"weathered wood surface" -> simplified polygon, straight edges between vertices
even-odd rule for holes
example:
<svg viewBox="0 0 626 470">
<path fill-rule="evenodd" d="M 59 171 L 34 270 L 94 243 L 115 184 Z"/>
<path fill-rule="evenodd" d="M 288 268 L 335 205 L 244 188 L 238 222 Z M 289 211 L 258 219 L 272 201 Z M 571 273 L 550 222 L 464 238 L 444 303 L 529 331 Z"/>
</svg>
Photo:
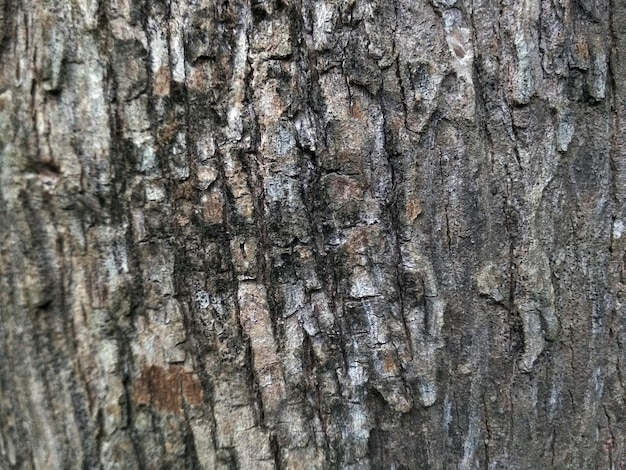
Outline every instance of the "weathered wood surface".
<svg viewBox="0 0 626 470">
<path fill-rule="evenodd" d="M 624 242 L 626 179 L 626 3 L 622 0 L 393 0 L 139 1 L 129 0 L 0 0 L 0 469 L 155 469 L 170 468 L 241 469 L 452 469 L 626 469 Z"/>
</svg>

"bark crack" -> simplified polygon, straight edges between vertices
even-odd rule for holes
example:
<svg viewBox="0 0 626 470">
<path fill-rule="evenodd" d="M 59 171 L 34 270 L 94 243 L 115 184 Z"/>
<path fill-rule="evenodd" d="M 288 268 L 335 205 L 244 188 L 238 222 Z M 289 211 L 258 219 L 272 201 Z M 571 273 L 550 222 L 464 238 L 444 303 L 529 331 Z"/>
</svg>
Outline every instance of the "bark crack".
<svg viewBox="0 0 626 470">
<path fill-rule="evenodd" d="M 613 452 L 615 445 L 616 441 L 616 437 L 613 430 L 612 420 L 609 412 L 606 405 L 603 405 L 603 409 L 605 416 L 607 420 L 607 425 L 610 436 L 610 441 L 608 444 L 607 442 L 609 460 L 610 464 L 610 468 L 615 468 Z"/>
<path fill-rule="evenodd" d="M 492 432 L 490 428 L 489 421 L 489 412 L 487 403 L 484 393 L 482 398 L 483 404 L 483 408 L 484 424 L 487 436 L 484 440 L 485 464 L 485 469 L 490 469 L 490 453 L 489 448 L 491 444 Z"/>
</svg>

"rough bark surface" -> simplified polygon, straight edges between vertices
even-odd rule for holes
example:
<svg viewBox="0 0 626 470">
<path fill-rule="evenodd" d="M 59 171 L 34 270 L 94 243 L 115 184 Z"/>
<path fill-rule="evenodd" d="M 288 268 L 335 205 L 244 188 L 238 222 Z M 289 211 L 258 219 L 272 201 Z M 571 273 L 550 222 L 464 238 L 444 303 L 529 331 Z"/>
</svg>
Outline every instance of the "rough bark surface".
<svg viewBox="0 0 626 470">
<path fill-rule="evenodd" d="M 626 2 L 622 0 L 252 0 L 0 0 L 0 469 L 24 469 L 369 469 L 625 469 L 626 465 L 624 254 L 626 235 Z"/>
</svg>

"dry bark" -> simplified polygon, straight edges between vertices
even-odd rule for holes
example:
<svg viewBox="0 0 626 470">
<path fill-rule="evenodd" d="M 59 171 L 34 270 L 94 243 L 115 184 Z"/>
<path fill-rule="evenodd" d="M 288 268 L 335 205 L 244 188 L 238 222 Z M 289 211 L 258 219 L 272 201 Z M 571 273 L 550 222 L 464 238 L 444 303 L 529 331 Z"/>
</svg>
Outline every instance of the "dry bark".
<svg viewBox="0 0 626 470">
<path fill-rule="evenodd" d="M 0 469 L 155 469 L 159 468 L 252 469 L 451 469 L 626 468 L 624 389 L 626 166 L 626 2 L 622 0 L 390 0 L 107 0 L 0 0 L 0 433 Z"/>
</svg>

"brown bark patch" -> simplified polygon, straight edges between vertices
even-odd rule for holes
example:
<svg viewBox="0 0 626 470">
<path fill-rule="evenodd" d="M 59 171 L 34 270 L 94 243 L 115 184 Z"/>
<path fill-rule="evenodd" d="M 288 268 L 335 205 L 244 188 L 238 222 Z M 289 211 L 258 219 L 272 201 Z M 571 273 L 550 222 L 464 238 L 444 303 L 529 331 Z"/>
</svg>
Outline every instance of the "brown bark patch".
<svg viewBox="0 0 626 470">
<path fill-rule="evenodd" d="M 209 89 L 209 76 L 208 72 L 203 64 L 200 65 L 192 69 L 189 81 L 189 88 L 201 92 L 203 92 Z"/>
<path fill-rule="evenodd" d="M 196 192 L 195 190 L 190 182 L 184 182 L 177 186 L 174 192 L 175 199 L 194 200 Z"/>
<path fill-rule="evenodd" d="M 385 372 L 391 375 L 399 375 L 399 371 L 398 366 L 395 361 L 393 357 L 390 353 L 385 353 L 384 358 L 384 360 Z"/>
<path fill-rule="evenodd" d="M 367 117 L 360 101 L 358 100 L 354 100 L 350 108 L 350 113 L 352 117 L 356 119 L 361 121 L 365 121 Z"/>
<path fill-rule="evenodd" d="M 177 214 L 175 219 L 177 224 L 182 227 L 187 225 L 191 222 L 191 218 L 196 206 L 191 201 L 187 200 L 182 200 L 179 204 L 178 209 L 179 213 Z"/>
<path fill-rule="evenodd" d="M 576 42 L 574 46 L 575 50 L 575 54 L 582 59 L 585 60 L 589 58 L 589 50 L 587 42 L 583 40 L 580 40 Z"/>
<path fill-rule="evenodd" d="M 369 244 L 368 235 L 367 231 L 360 228 L 355 228 L 351 233 L 349 238 L 346 242 L 345 247 L 346 251 L 350 254 L 366 254 Z"/>
<path fill-rule="evenodd" d="M 331 197 L 337 202 L 344 203 L 362 199 L 363 188 L 357 181 L 347 176 L 339 175 L 331 177 L 330 193 Z"/>
<path fill-rule="evenodd" d="M 166 124 L 161 131 L 160 136 L 160 142 L 163 143 L 170 142 L 177 134 L 181 128 L 182 124 L 181 122 L 177 120 L 170 114 L 168 120 Z"/>
<path fill-rule="evenodd" d="M 220 191 L 212 191 L 209 195 L 203 198 L 203 212 L 205 220 L 212 224 L 221 224 L 223 220 L 223 203 Z"/>
<path fill-rule="evenodd" d="M 422 209 L 420 201 L 416 200 L 411 200 L 407 202 L 406 212 L 406 216 L 408 221 L 412 222 L 422 213 Z"/>
<path fill-rule="evenodd" d="M 178 367 L 162 367 L 153 365 L 143 370 L 135 386 L 133 397 L 136 404 L 152 405 L 163 411 L 173 413 L 182 413 L 183 398 L 190 406 L 200 406 L 204 397 L 203 389 L 196 375 L 185 371 Z"/>
<path fill-rule="evenodd" d="M 160 67 L 155 75 L 154 84 L 154 94 L 158 96 L 164 96 L 169 95 L 170 91 L 170 70 L 166 67 Z"/>
</svg>

